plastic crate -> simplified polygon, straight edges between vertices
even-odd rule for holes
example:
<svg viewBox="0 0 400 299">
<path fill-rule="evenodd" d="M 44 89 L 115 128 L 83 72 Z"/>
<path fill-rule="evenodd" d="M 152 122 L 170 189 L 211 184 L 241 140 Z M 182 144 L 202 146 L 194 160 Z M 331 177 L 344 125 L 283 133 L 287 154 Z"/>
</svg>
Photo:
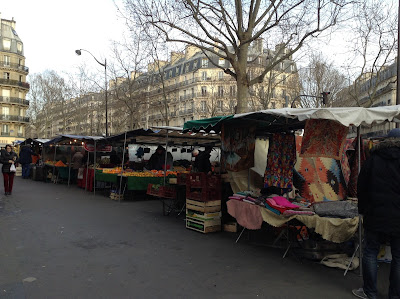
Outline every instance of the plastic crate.
<svg viewBox="0 0 400 299">
<path fill-rule="evenodd" d="M 161 185 L 158 189 L 155 189 L 153 184 L 148 184 L 147 190 L 146 194 L 148 195 L 155 196 L 159 196 L 160 192 Z"/>
<path fill-rule="evenodd" d="M 172 186 L 160 186 L 158 195 L 159 197 L 168 198 L 176 198 L 176 188 Z"/>
<path fill-rule="evenodd" d="M 209 175 L 211 176 L 207 176 L 207 188 L 210 189 L 220 189 L 221 187 L 221 177 L 218 175 Z"/>
<path fill-rule="evenodd" d="M 206 188 L 207 186 L 207 174 L 203 173 L 190 173 L 187 180 L 187 186 L 191 188 Z"/>
</svg>

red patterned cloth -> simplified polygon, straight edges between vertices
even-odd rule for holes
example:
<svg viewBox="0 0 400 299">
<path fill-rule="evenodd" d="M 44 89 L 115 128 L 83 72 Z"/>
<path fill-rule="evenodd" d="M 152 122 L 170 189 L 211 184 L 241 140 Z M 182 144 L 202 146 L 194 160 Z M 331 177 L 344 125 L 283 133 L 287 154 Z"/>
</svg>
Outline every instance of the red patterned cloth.
<svg viewBox="0 0 400 299">
<path fill-rule="evenodd" d="M 274 186 L 280 188 L 292 188 L 293 176 L 293 169 L 296 159 L 296 147 L 295 138 L 294 134 L 286 134 L 276 133 L 271 137 L 268 153 L 267 165 L 264 178 L 264 187 L 269 187 Z"/>
<path fill-rule="evenodd" d="M 305 130 L 301 148 L 300 157 L 322 157 L 331 158 L 337 160 L 341 160 L 342 158 L 345 140 L 348 133 L 348 128 L 334 121 L 330 120 L 311 119 L 306 121 Z"/>
</svg>

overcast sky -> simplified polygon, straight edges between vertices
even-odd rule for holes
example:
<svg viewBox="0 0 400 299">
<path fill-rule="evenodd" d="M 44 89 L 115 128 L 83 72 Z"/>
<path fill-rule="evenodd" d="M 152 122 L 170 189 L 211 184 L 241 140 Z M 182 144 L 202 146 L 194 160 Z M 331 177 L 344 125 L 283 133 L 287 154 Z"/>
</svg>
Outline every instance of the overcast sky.
<svg viewBox="0 0 400 299">
<path fill-rule="evenodd" d="M 125 28 L 122 20 L 117 19 L 117 12 L 113 0 L 69 0 L 65 1 L 49 0 L 13 0 L 9 1 L 1 0 L 0 8 L 1 18 L 6 19 L 14 19 L 16 23 L 16 31 L 24 44 L 24 54 L 26 58 L 26 66 L 30 68 L 30 73 L 42 72 L 47 69 L 52 69 L 59 72 L 66 71 L 71 71 L 85 59 L 90 64 L 93 59 L 87 53 L 77 57 L 75 50 L 81 48 L 88 50 L 100 60 L 104 60 L 110 48 L 110 40 L 119 38 Z"/>
</svg>

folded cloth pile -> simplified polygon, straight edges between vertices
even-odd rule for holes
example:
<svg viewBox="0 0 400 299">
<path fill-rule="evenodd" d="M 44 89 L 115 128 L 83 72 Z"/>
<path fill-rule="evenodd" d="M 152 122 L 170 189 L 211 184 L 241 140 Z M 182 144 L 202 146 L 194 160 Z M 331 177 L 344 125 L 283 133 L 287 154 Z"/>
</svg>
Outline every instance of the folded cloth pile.
<svg viewBox="0 0 400 299">
<path fill-rule="evenodd" d="M 265 207 L 278 215 L 290 216 L 295 215 L 314 215 L 314 212 L 309 210 L 304 210 L 307 208 L 302 208 L 298 205 L 291 203 L 290 201 L 283 197 L 279 196 L 273 196 L 275 197 L 270 197 L 266 199 L 266 202 Z"/>
</svg>

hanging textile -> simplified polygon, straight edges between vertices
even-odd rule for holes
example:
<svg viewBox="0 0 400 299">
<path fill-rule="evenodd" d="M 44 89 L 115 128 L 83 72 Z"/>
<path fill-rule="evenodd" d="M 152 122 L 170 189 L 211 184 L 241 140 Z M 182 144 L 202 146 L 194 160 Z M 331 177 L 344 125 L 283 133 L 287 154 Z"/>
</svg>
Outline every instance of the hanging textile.
<svg viewBox="0 0 400 299">
<path fill-rule="evenodd" d="M 331 158 L 321 157 L 302 157 L 300 153 L 302 143 L 302 137 L 296 135 L 296 140 L 297 160 L 295 165 L 294 184 L 299 191 L 300 195 L 311 202 L 332 201 L 343 200 L 346 195 L 346 187 L 344 178 L 342 172 L 340 161 Z"/>
<path fill-rule="evenodd" d="M 239 171 L 246 170 L 254 166 L 255 137 L 255 133 L 256 127 L 251 125 L 237 126 L 231 126 L 228 124 L 223 124 L 221 132 L 222 164 L 225 168 L 225 170 L 237 172 Z"/>
<path fill-rule="evenodd" d="M 348 196 L 351 197 L 357 197 L 357 190 L 358 170 L 359 172 L 358 165 L 359 158 L 358 151 L 358 141 L 356 137 L 353 142 L 353 146 L 355 150 L 353 151 L 351 156 L 349 158 L 350 163 L 351 171 L 350 177 L 348 185 Z M 368 141 L 364 142 L 361 137 L 360 137 L 362 141 L 360 145 L 360 154 L 361 160 L 360 165 L 362 166 L 366 158 L 364 147 L 366 142 L 368 143 Z"/>
<path fill-rule="evenodd" d="M 279 188 L 288 189 L 292 189 L 293 175 L 293 169 L 296 159 L 296 148 L 295 137 L 293 133 L 289 134 L 275 133 L 270 140 L 270 145 L 268 153 L 267 164 L 264 179 L 264 186 L 265 188 L 274 186 Z"/>
<path fill-rule="evenodd" d="M 351 173 L 351 169 L 349 161 L 349 155 L 351 155 L 352 151 L 354 151 L 353 143 L 354 139 L 346 139 L 344 144 L 344 148 L 341 161 L 341 166 L 342 172 L 346 186 L 348 185 Z"/>
<path fill-rule="evenodd" d="M 303 140 L 302 143 L 300 155 L 302 157 L 324 157 L 338 160 L 342 159 L 345 139 L 348 132 L 348 128 L 332 120 L 310 119 L 306 121 L 306 122 Z"/>
</svg>

